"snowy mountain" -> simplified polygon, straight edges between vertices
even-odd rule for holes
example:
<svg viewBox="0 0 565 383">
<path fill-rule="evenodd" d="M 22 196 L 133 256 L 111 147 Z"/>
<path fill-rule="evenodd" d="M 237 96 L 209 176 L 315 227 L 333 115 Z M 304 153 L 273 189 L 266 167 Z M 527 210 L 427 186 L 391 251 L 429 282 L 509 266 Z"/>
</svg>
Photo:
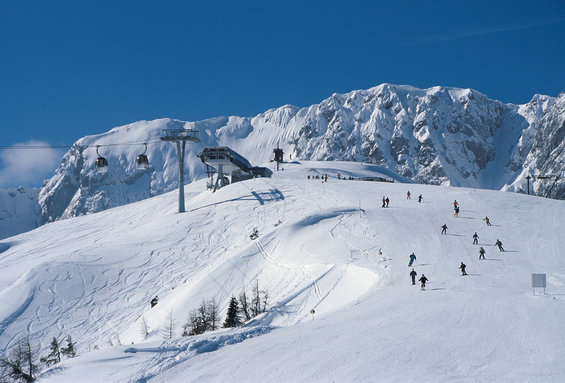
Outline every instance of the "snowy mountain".
<svg viewBox="0 0 565 383">
<path fill-rule="evenodd" d="M 526 176 L 531 175 L 531 192 L 561 199 L 565 198 L 565 184 L 562 177 L 553 187 L 553 180 L 538 180 L 537 175 L 560 175 L 564 165 L 565 93 L 556 98 L 536 95 L 528 104 L 518 106 L 493 100 L 474 90 L 442 87 L 423 89 L 406 86 L 384 84 L 374 88 L 333 95 L 319 104 L 300 109 L 289 105 L 267 111 L 252 118 L 232 116 L 193 122 L 166 119 L 139 122 L 116 128 L 104 134 L 86 137 L 78 141 L 65 156 L 62 164 L 41 192 L 40 200 L 43 222 L 96 212 L 160 194 L 177 188 L 178 170 L 175 144 L 159 141 L 165 128 L 192 128 L 197 130 L 201 143 L 187 145 L 185 178 L 190 182 L 203 177 L 205 169 L 196 155 L 206 146 L 227 145 L 247 158 L 255 165 L 267 163 L 272 157 L 272 149 L 280 145 L 288 158 L 300 160 L 337 160 L 367 162 L 387 168 L 418 183 L 471 187 L 526 192 Z M 108 159 L 111 171 L 102 177 L 94 171 L 95 145 L 111 145 L 100 147 L 101 154 Z M 136 156 L 144 151 L 143 142 L 148 142 L 148 155 L 152 169 L 143 173 L 136 172 L 134 164 Z"/>
<path fill-rule="evenodd" d="M 196 128 L 201 143 L 188 143 L 185 161 L 185 183 L 205 177 L 205 167 L 196 156 L 204 146 L 227 145 L 249 159 L 253 165 L 265 165 L 272 157 L 272 150 L 278 145 L 284 150 L 286 159 L 359 161 L 375 164 L 419 183 L 473 187 L 526 193 L 528 175 L 532 194 L 560 199 L 565 199 L 565 184 L 563 180 L 565 133 L 565 93 L 556 98 L 536 94 L 529 103 L 522 105 L 502 104 L 474 90 L 442 87 L 426 89 L 386 84 L 371 89 L 354 91 L 343 95 L 335 94 L 319 104 L 300 109 L 289 105 L 267 111 L 255 117 L 219 117 L 197 122 L 186 122 L 169 119 L 137 122 L 113 129 L 106 133 L 82 138 L 67 152 L 54 175 L 41 190 L 38 200 L 40 206 L 18 214 L 19 222 L 0 232 L 0 239 L 17 233 L 15 227 L 25 230 L 47 222 L 101 211 L 165 193 L 178 187 L 178 165 L 175 145 L 160 140 L 165 129 Z M 95 172 L 96 145 L 101 145 L 98 152 L 109 161 L 110 171 L 103 176 Z M 150 168 L 143 172 L 136 171 L 135 158 L 145 151 L 150 161 Z M 13 199 L 2 198 L 0 202 L 2 211 L 14 211 Z"/>
<path fill-rule="evenodd" d="M 565 238 L 561 235 L 565 202 L 515 193 L 406 183 L 398 176 L 395 183 L 337 180 L 338 173 L 346 177 L 392 177 L 390 170 L 365 163 L 295 161 L 269 177 L 235 183 L 213 193 L 205 189 L 205 179 L 186 185 L 187 212 L 178 215 L 176 191 L 100 212 L 49 223 L 34 230 L 0 241 L 0 348 L 5 356 L 27 335 L 37 355 L 46 355 L 53 336 L 61 341 L 69 335 L 76 341 L 79 357 L 63 361 L 44 372 L 39 382 L 231 382 L 254 381 L 277 382 L 415 382 L 564 381 L 562 356 L 565 352 L 565 336 L 561 330 L 565 315 Z M 269 294 L 267 311 L 240 328 L 211 331 L 196 336 L 180 337 L 182 327 L 202 301 L 216 300 L 223 321 L 231 297 L 253 290 L 256 283 Z M 430 279 L 425 291 L 411 284 L 407 264 L 410 253 L 416 253 L 415 270 Z M 534 295 L 530 285 L 531 273 L 548 273 L 546 295 Z M 453 200 L 460 202 L 460 216 L 453 216 Z M 465 262 L 469 276 L 460 276 L 459 263 Z M 390 197 L 390 207 L 381 208 L 381 196 Z M 499 238 L 507 251 L 501 253 L 493 244 Z M 478 260 L 479 246 L 486 249 L 486 260 Z M 328 182 L 306 177 L 327 174 Z M 260 235 L 254 241 L 248 236 L 255 227 Z M 479 233 L 479 245 L 472 245 L 473 232 Z M 154 308 L 148 302 L 157 294 L 160 300 Z M 440 234 L 443 223 L 448 225 L 447 235 Z M 483 219 L 488 215 L 493 226 L 487 226 Z"/>
<path fill-rule="evenodd" d="M 6 238 L 17 234 L 31 230 L 39 226 L 41 222 L 40 217 L 40 207 L 38 200 L 40 189 L 34 189 L 19 187 L 6 190 L 0 189 L 0 239 Z"/>
</svg>

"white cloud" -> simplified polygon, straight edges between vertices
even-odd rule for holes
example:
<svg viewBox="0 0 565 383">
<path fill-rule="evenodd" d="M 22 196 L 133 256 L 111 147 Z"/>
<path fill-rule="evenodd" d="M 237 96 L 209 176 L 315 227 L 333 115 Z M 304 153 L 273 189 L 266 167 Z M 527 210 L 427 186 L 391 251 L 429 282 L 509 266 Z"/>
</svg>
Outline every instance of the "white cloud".
<svg viewBox="0 0 565 383">
<path fill-rule="evenodd" d="M 467 38 L 485 35 L 497 33 L 501 33 L 513 31 L 522 30 L 548 25 L 564 22 L 565 18 L 561 17 L 555 19 L 540 21 L 527 24 L 511 25 L 497 27 L 455 32 L 457 31 L 449 31 L 444 33 L 425 36 L 422 36 L 406 44 L 407 45 L 422 45 L 452 41 L 464 38 Z"/>
<path fill-rule="evenodd" d="M 51 147 L 48 143 L 41 141 L 31 140 L 27 142 L 15 144 L 12 147 L 4 149 L 0 152 L 0 187 L 4 188 L 17 186 L 40 187 L 44 179 L 50 177 L 60 162 L 62 155 L 61 151 Z"/>
</svg>

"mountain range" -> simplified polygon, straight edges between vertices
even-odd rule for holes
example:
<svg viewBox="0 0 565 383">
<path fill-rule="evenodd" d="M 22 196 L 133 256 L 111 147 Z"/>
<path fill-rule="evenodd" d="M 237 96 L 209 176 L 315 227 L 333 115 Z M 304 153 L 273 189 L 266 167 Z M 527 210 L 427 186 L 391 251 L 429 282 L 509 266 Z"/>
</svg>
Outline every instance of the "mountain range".
<svg viewBox="0 0 565 383">
<path fill-rule="evenodd" d="M 77 141 L 64 156 L 60 166 L 40 191 L 37 199 L 39 206 L 32 215 L 18 218 L 37 224 L 101 211 L 161 194 L 178 188 L 178 163 L 175 145 L 161 140 L 165 129 L 196 129 L 200 143 L 188 143 L 185 160 L 185 182 L 191 182 L 205 176 L 205 167 L 196 155 L 206 146 L 228 146 L 247 158 L 254 165 L 268 164 L 276 147 L 283 148 L 286 160 L 353 161 L 374 164 L 415 182 L 436 185 L 469 187 L 527 193 L 558 199 L 565 199 L 565 183 L 562 176 L 565 160 L 565 92 L 556 97 L 535 95 L 529 103 L 521 105 L 507 104 L 494 100 L 475 90 L 436 86 L 426 90 L 404 85 L 383 84 L 370 89 L 334 95 L 318 104 L 303 108 L 287 105 L 272 109 L 253 117 L 219 117 L 193 122 L 168 119 L 141 121 L 115 128 L 103 134 L 85 137 Z M 144 152 L 150 160 L 150 168 L 142 172 L 136 170 L 135 159 Z M 95 161 L 99 154 L 109 162 L 109 172 L 103 175 L 96 172 Z M 5 213 L 0 225 L 10 226 L 14 216 Z"/>
</svg>

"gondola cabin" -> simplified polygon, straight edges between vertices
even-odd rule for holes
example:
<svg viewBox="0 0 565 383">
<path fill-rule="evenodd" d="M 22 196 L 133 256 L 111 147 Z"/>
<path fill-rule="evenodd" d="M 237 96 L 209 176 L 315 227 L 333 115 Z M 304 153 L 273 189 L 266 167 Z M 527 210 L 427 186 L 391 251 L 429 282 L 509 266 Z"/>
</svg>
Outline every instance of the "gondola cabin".
<svg viewBox="0 0 565 383">
<path fill-rule="evenodd" d="M 96 164 L 96 172 L 103 174 L 107 173 L 108 169 L 108 164 L 107 160 L 103 157 L 99 156 L 101 157 L 98 157 L 95 164 Z"/>
<path fill-rule="evenodd" d="M 148 169 L 149 165 L 149 162 L 147 157 L 145 154 L 141 154 L 137 156 L 136 163 L 137 170 L 142 171 Z"/>
<path fill-rule="evenodd" d="M 108 169 L 108 163 L 106 159 L 107 158 L 102 157 L 99 152 L 100 145 L 96 145 L 96 152 L 98 156 L 98 157 L 95 163 L 97 173 L 103 174 L 107 173 Z"/>
</svg>

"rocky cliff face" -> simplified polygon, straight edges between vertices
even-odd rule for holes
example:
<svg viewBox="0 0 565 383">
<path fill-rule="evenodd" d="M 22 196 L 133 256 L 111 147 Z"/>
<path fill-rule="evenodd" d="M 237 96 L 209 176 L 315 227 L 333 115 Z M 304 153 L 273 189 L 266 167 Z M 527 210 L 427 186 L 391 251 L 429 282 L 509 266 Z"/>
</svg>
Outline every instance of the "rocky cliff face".
<svg viewBox="0 0 565 383">
<path fill-rule="evenodd" d="M 0 239 L 12 236 L 27 231 L 34 229 L 40 225 L 40 208 L 38 201 L 39 189 L 19 187 L 17 188 L 11 188 L 7 190 L 0 190 Z M 0 254 L 3 250 L 6 244 L 0 244 Z"/>
<path fill-rule="evenodd" d="M 232 116 L 193 122 L 166 119 L 138 122 L 114 129 L 102 135 L 85 137 L 77 142 L 65 156 L 54 176 L 41 191 L 40 198 L 42 222 L 99 211 L 139 200 L 177 188 L 178 166 L 175 145 L 158 139 L 166 128 L 196 128 L 201 143 L 187 143 L 185 182 L 205 177 L 205 167 L 196 156 L 204 146 L 227 145 L 244 156 L 254 165 L 265 165 L 272 158 L 272 149 L 280 145 L 287 160 L 291 154 L 293 160 L 340 160 L 361 161 L 384 166 L 419 183 L 498 189 L 525 192 L 527 175 L 531 175 L 532 192 L 554 198 L 565 198 L 565 186 L 562 179 L 552 186 L 553 181 L 537 179 L 537 175 L 560 174 L 565 161 L 564 147 L 565 125 L 565 93 L 556 98 L 536 95 L 530 103 L 518 106 L 493 100 L 475 90 L 440 87 L 425 89 L 385 84 L 374 88 L 333 95 L 319 104 L 304 108 L 288 106 L 272 109 L 252 118 Z M 101 145 L 99 153 L 108 159 L 110 170 L 105 176 L 95 172 L 96 145 Z M 135 157 L 145 150 L 143 143 L 147 143 L 147 154 L 152 165 L 148 171 L 138 172 L 135 168 Z"/>
<path fill-rule="evenodd" d="M 561 199 L 565 199 L 565 183 L 563 179 L 565 175 L 565 93 L 563 93 L 556 99 L 550 101 L 542 114 L 533 138 L 531 148 L 528 152 L 520 173 L 517 179 L 520 180 L 524 178 L 528 175 L 540 175 L 548 177 L 547 179 L 537 179 L 533 186 L 535 194 L 548 197 Z"/>
</svg>

